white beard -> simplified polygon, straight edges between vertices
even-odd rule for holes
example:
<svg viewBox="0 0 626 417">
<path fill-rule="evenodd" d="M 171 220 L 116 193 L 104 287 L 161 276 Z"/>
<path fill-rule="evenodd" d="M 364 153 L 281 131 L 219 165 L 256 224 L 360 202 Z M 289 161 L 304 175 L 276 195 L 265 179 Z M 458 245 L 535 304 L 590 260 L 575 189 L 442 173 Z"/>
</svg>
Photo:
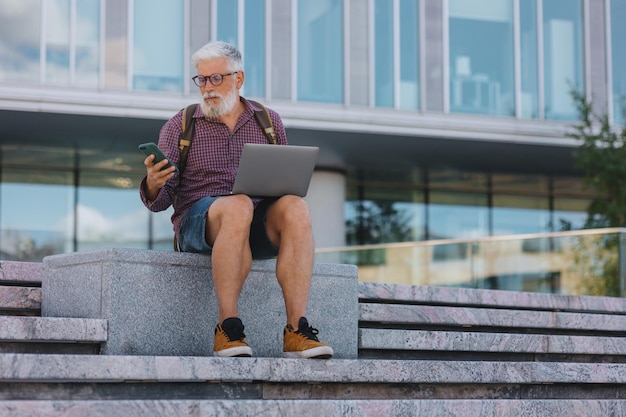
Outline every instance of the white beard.
<svg viewBox="0 0 626 417">
<path fill-rule="evenodd" d="M 237 102 L 237 98 L 236 89 L 232 89 L 232 91 L 225 96 L 214 92 L 212 93 L 206 93 L 202 95 L 201 106 L 202 111 L 204 115 L 208 118 L 213 119 L 217 119 L 227 114 L 233 109 Z M 204 100 L 208 98 L 220 98 L 218 106 L 212 106 Z"/>
</svg>

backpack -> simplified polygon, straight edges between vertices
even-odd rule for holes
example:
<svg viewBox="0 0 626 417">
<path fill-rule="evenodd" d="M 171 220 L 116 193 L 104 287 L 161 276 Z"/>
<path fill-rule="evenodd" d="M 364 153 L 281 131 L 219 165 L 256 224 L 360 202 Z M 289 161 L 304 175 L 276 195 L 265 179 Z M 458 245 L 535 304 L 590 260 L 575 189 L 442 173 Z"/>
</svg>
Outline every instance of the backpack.
<svg viewBox="0 0 626 417">
<path fill-rule="evenodd" d="M 182 125 L 182 133 L 179 139 L 179 146 L 180 156 L 178 166 L 179 171 L 178 175 L 181 176 L 186 167 L 188 157 L 188 153 L 194 136 L 194 121 L 193 116 L 199 104 L 195 103 L 188 106 L 183 110 Z M 247 100 L 251 103 L 262 110 L 254 110 L 255 118 L 263 131 L 269 144 L 277 144 L 277 139 L 274 131 L 273 126 L 268 110 L 261 104 L 255 101 Z M 176 237 L 174 237 L 174 250 L 179 252 L 179 249 Z"/>
</svg>

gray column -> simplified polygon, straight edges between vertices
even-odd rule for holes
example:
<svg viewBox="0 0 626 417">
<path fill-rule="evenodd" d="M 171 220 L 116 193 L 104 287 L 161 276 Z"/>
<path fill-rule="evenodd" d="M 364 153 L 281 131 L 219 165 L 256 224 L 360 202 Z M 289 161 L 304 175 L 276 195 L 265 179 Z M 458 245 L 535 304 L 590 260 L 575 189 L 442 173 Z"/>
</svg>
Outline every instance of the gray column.
<svg viewBox="0 0 626 417">
<path fill-rule="evenodd" d="M 345 189 L 345 174 L 333 171 L 316 171 L 313 176 L 306 198 L 311 212 L 316 248 L 343 246 L 345 245 L 345 224 L 344 217 Z"/>
</svg>

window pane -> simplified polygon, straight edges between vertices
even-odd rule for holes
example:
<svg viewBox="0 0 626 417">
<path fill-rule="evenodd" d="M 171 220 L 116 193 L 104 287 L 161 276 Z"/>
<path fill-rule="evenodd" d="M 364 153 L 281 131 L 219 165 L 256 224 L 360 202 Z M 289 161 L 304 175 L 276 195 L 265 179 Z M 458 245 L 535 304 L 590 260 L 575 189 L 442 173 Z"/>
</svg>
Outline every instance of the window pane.
<svg viewBox="0 0 626 417">
<path fill-rule="evenodd" d="M 534 175 L 492 174 L 493 205 L 492 214 L 493 228 L 492 235 L 522 234 L 553 231 L 551 223 L 549 204 L 550 183 L 548 176 Z"/>
<path fill-rule="evenodd" d="M 139 198 L 135 179 L 113 173 L 93 172 L 83 172 L 80 178 L 80 186 L 78 190 L 77 223 L 77 234 L 78 246 L 77 250 L 82 251 L 113 247 L 142 248 L 148 248 L 149 211 L 144 206 Z"/>
<path fill-rule="evenodd" d="M 597 193 L 595 189 L 584 187 L 580 178 L 572 177 L 556 177 L 553 179 L 554 201 L 554 211 L 553 218 L 555 231 L 568 230 L 575 230 L 584 228 L 587 217 L 587 208 Z"/>
<path fill-rule="evenodd" d="M 424 205 L 422 192 L 403 189 L 367 187 L 362 190 L 362 201 L 358 195 L 358 189 L 354 188 L 349 194 L 345 207 L 346 229 L 346 241 L 351 245 L 412 241 L 424 239 Z"/>
<path fill-rule="evenodd" d="M 520 60 L 521 68 L 521 114 L 522 118 L 538 118 L 538 56 L 537 23 L 537 11 L 536 0 L 525 0 L 520 2 L 520 33 L 521 56 Z"/>
<path fill-rule="evenodd" d="M 487 193 L 488 189 L 488 179 L 487 174 L 479 172 L 462 171 L 450 169 L 433 169 L 429 171 L 428 181 L 430 189 L 435 190 L 465 191 L 482 192 Z"/>
<path fill-rule="evenodd" d="M 171 207 L 164 211 L 154 213 L 150 213 L 152 229 L 152 249 L 156 250 L 173 251 L 173 245 L 174 233 L 171 221 L 171 217 L 173 213 L 173 208 Z"/>
<path fill-rule="evenodd" d="M 2 167 L 28 167 L 32 170 L 54 167 L 55 168 L 64 168 L 68 170 L 73 170 L 74 166 L 74 150 L 70 149 L 63 149 L 47 147 L 12 145 L 3 145 L 0 154 Z"/>
<path fill-rule="evenodd" d="M 543 0 L 544 68 L 545 90 L 545 118 L 555 120 L 574 120 L 578 117 L 570 92 L 572 87 L 580 91 L 583 87 L 583 60 L 582 37 L 582 0 Z"/>
<path fill-rule="evenodd" d="M 413 168 L 408 168 L 404 166 L 384 166 L 386 167 L 372 165 L 372 166 L 362 170 L 350 170 L 348 173 L 349 182 L 355 187 L 359 184 L 364 184 L 365 187 L 371 186 L 383 188 L 391 186 L 395 188 L 417 188 L 424 189 L 424 173 L 421 168 L 417 167 Z"/>
<path fill-rule="evenodd" d="M 76 65 L 76 86 L 94 87 L 98 87 L 99 55 L 99 0 L 81 0 L 76 3 Z"/>
<path fill-rule="evenodd" d="M 133 89 L 138 90 L 165 91 L 182 91 L 183 53 L 183 2 L 176 0 L 163 0 L 156 2 L 149 0 L 134 0 Z"/>
<path fill-rule="evenodd" d="M 0 259 L 31 261 L 40 261 L 45 256 L 73 251 L 74 205 L 73 178 L 71 173 L 65 172 L 24 169 L 6 169 L 2 171 L 3 181 L 0 185 L 0 211 L 1 215 L 0 234 Z"/>
<path fill-rule="evenodd" d="M 297 63 L 298 89 L 297 100 L 334 103 L 343 103 L 343 79 L 344 75 L 343 54 L 343 13 L 342 0 L 327 0 L 323 2 L 314 2 L 307 0 L 298 0 L 298 11 L 297 15 L 298 27 Z"/>
<path fill-rule="evenodd" d="M 590 200 L 571 198 L 555 198 L 554 205 L 554 231 L 573 230 L 584 229 L 587 217 L 587 208 L 590 202 Z"/>
<path fill-rule="evenodd" d="M 430 203 L 428 207 L 428 221 L 429 239 L 468 238 L 474 238 L 488 236 L 489 232 L 487 198 L 487 194 L 481 194 L 446 192 L 430 192 Z"/>
<path fill-rule="evenodd" d="M 265 0 L 246 0 L 245 5 L 245 39 L 243 56 L 245 73 L 244 94 L 247 96 L 261 98 L 265 97 Z"/>
<path fill-rule="evenodd" d="M 238 46 L 238 2 L 230 0 L 218 0 L 217 5 L 217 40 L 227 42 Z"/>
<path fill-rule="evenodd" d="M 34 84 L 39 83 L 40 50 L 40 20 L 32 17 L 41 15 L 40 0 L 3 0 L 0 9 L 0 81 L 19 81 Z"/>
<path fill-rule="evenodd" d="M 514 81 L 513 22 L 513 0 L 483 0 L 479 2 L 469 2 L 465 0 L 449 0 L 450 76 L 450 112 L 457 112 L 515 116 Z"/>
<path fill-rule="evenodd" d="M 592 187 L 584 185 L 582 179 L 578 177 L 553 177 L 553 187 L 555 196 L 560 197 L 573 197 L 591 200 L 599 195 L 597 190 Z"/>
<path fill-rule="evenodd" d="M 374 13 L 375 37 L 375 76 L 374 80 L 375 90 L 375 105 L 378 107 L 394 107 L 394 56 L 393 33 L 393 2 L 390 0 L 376 0 Z"/>
<path fill-rule="evenodd" d="M 419 104 L 419 31 L 418 22 L 419 24 L 418 0 L 400 0 L 399 6 L 400 26 L 400 109 L 419 109 Z"/>
<path fill-rule="evenodd" d="M 536 195 L 538 194 L 547 196 L 549 192 L 549 179 L 547 176 L 535 175 L 520 175 L 498 174 L 492 174 L 492 188 L 495 193 L 507 193 L 519 195 L 525 194 Z"/>
<path fill-rule="evenodd" d="M 46 77 L 45 82 L 48 84 L 63 85 L 67 85 L 69 81 L 69 49 L 70 27 L 70 5 L 69 0 L 51 0 L 45 3 L 46 21 Z"/>
<path fill-rule="evenodd" d="M 626 25 L 623 24 L 626 20 L 626 0 L 611 0 L 611 33 L 612 53 L 611 57 L 612 61 L 613 101 L 614 124 L 625 124 L 626 120 L 624 112 L 626 111 Z"/>
<path fill-rule="evenodd" d="M 550 222 L 549 201 L 547 197 L 536 197 L 505 195 L 495 195 L 493 198 L 493 207 L 492 211 L 493 225 L 493 235 L 499 235 L 522 234 L 546 232 L 552 231 Z"/>
</svg>

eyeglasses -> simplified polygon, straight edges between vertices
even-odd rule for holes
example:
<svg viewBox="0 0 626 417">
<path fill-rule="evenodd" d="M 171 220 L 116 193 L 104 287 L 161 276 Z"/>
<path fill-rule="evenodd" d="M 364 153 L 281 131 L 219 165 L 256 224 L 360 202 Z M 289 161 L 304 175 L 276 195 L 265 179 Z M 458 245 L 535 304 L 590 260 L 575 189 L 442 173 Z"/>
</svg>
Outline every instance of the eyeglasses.
<svg viewBox="0 0 626 417">
<path fill-rule="evenodd" d="M 192 78 L 195 84 L 199 87 L 205 87 L 208 79 L 209 83 L 214 86 L 218 86 L 222 84 L 224 77 L 236 74 L 236 73 L 240 71 L 235 71 L 230 73 L 224 74 L 220 74 L 218 73 L 207 76 L 198 75 Z"/>
</svg>

